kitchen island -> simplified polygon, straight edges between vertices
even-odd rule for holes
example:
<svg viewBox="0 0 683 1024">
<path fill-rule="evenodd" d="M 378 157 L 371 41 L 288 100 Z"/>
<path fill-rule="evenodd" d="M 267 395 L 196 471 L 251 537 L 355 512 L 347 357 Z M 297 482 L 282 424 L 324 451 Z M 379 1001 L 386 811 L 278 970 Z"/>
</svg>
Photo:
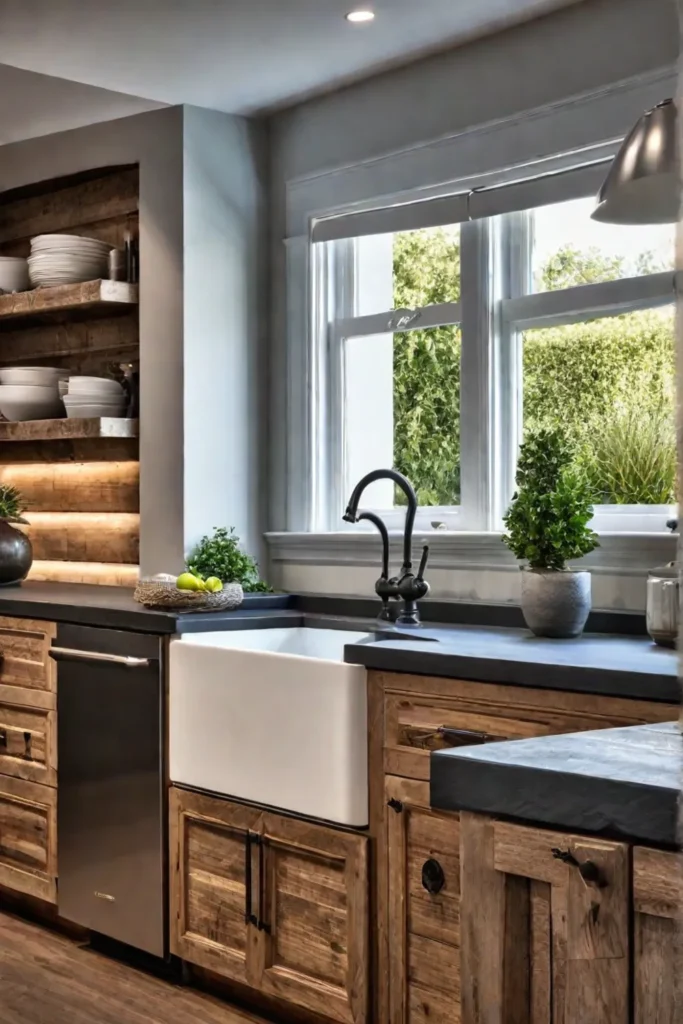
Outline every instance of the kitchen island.
<svg viewBox="0 0 683 1024">
<path fill-rule="evenodd" d="M 683 912 L 683 863 L 677 847 L 677 810 L 683 766 L 683 745 L 678 725 L 673 723 L 527 740 L 432 754 L 431 800 L 433 809 L 460 812 L 462 1024 L 501 1024 L 512 1019 L 577 1024 L 594 1020 L 611 1024 L 675 1022 L 683 1015 L 683 951 L 678 925 Z"/>
</svg>

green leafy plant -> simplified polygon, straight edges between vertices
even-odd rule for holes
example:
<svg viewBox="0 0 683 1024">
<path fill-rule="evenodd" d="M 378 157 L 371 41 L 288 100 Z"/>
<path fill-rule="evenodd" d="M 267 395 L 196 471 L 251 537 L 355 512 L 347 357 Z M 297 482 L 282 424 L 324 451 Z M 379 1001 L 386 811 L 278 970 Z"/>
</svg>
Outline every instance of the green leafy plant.
<svg viewBox="0 0 683 1024">
<path fill-rule="evenodd" d="M 560 429 L 542 430 L 528 436 L 520 450 L 516 481 L 518 489 L 504 518 L 507 532 L 502 539 L 518 559 L 528 561 L 530 569 L 565 570 L 567 560 L 583 556 L 598 546 L 597 536 L 587 525 L 593 514 L 590 482 L 575 462 L 573 449 Z"/>
<path fill-rule="evenodd" d="M 671 407 L 661 406 L 642 409 L 627 407 L 617 411 L 603 421 L 596 431 L 592 447 L 592 459 L 588 468 L 597 501 L 619 504 L 672 504 L 675 499 L 676 471 L 675 431 Z"/>
<path fill-rule="evenodd" d="M 204 578 L 214 576 L 220 579 L 224 584 L 232 582 L 241 584 L 245 592 L 270 592 L 272 588 L 264 581 L 260 579 L 257 562 L 239 548 L 239 539 L 233 528 L 214 528 L 213 536 L 204 536 L 187 560 L 187 570 Z"/>
<path fill-rule="evenodd" d="M 27 520 L 23 516 L 25 509 L 24 501 L 19 491 L 14 487 L 7 485 L 0 485 L 0 520 L 12 523 L 27 524 Z"/>
</svg>

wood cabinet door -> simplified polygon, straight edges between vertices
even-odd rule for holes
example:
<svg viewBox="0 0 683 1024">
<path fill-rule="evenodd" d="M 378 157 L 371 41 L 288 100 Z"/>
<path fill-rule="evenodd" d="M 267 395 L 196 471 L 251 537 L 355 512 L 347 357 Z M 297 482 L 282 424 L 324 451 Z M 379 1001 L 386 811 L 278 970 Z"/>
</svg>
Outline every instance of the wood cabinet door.
<svg viewBox="0 0 683 1024">
<path fill-rule="evenodd" d="M 57 802 L 57 789 L 9 777 L 0 777 L 0 886 L 56 904 L 57 848 L 56 814 Z"/>
<path fill-rule="evenodd" d="M 38 707 L 27 707 L 0 702 L 0 774 L 51 786 L 57 786 L 56 711 L 48 711 Z"/>
<path fill-rule="evenodd" d="M 460 1020 L 460 912 L 459 815 L 431 811 L 429 804 L 429 783 L 389 776 L 385 780 L 387 848 L 387 904 L 386 925 L 388 940 L 388 1024 L 457 1024 Z"/>
<path fill-rule="evenodd" d="M 464 812 L 461 816 L 461 940 L 463 1024 L 599 1024 L 630 1024 L 630 908 L 629 849 L 625 844 L 499 822 Z"/>
<path fill-rule="evenodd" d="M 55 687 L 56 675 L 55 664 L 49 657 L 49 650 L 56 633 L 56 627 L 54 623 L 0 616 L 0 701 L 10 704 L 17 704 L 54 710 L 56 706 Z"/>
<path fill-rule="evenodd" d="M 251 882 L 258 868 L 258 851 L 255 838 L 260 828 L 261 812 L 251 807 L 172 788 L 170 798 L 171 886 L 171 951 L 183 959 L 241 983 L 253 985 L 258 933 L 250 919 L 253 911 Z"/>
<path fill-rule="evenodd" d="M 633 852 L 634 944 L 634 1024 L 678 1024 L 683 1018 L 683 937 L 681 933 L 681 908 L 683 904 L 683 862 L 680 855 L 636 846 Z"/>
<path fill-rule="evenodd" d="M 299 1005 L 330 1019 L 350 1024 L 364 1024 L 368 1017 L 369 947 L 367 839 L 363 836 L 265 812 L 263 820 L 258 902 L 259 966 L 259 988 L 264 994 Z"/>
</svg>

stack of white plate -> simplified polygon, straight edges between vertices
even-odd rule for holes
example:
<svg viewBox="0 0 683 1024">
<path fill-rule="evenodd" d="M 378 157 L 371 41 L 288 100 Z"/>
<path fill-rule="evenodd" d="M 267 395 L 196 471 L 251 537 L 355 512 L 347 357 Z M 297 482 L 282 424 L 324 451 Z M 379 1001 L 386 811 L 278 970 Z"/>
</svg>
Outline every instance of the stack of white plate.
<svg viewBox="0 0 683 1024">
<path fill-rule="evenodd" d="M 18 421 L 59 418 L 65 415 L 59 392 L 60 383 L 68 379 L 69 371 L 60 368 L 48 367 L 13 367 L 0 369 L 0 413 L 9 421 Z"/>
<path fill-rule="evenodd" d="M 70 376 L 68 383 L 68 390 L 62 398 L 69 418 L 123 417 L 125 413 L 126 395 L 119 383 L 108 378 L 85 376 Z"/>
<path fill-rule="evenodd" d="M 108 277 L 108 255 L 113 246 L 100 240 L 65 234 L 46 234 L 34 237 L 31 241 L 31 254 L 28 259 L 30 282 L 35 287 L 83 282 Z"/>
</svg>

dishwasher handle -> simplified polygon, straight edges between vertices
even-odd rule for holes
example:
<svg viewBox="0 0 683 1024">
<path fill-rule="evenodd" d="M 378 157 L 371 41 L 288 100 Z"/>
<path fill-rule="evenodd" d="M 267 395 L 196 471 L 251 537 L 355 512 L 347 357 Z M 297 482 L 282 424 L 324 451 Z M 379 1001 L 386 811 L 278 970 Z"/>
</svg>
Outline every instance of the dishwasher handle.
<svg viewBox="0 0 683 1024">
<path fill-rule="evenodd" d="M 67 648 L 53 647 L 49 651 L 49 656 L 58 662 L 76 662 L 105 663 L 114 664 L 128 668 L 146 668 L 157 663 L 157 659 L 142 658 L 102 653 Z"/>
</svg>

